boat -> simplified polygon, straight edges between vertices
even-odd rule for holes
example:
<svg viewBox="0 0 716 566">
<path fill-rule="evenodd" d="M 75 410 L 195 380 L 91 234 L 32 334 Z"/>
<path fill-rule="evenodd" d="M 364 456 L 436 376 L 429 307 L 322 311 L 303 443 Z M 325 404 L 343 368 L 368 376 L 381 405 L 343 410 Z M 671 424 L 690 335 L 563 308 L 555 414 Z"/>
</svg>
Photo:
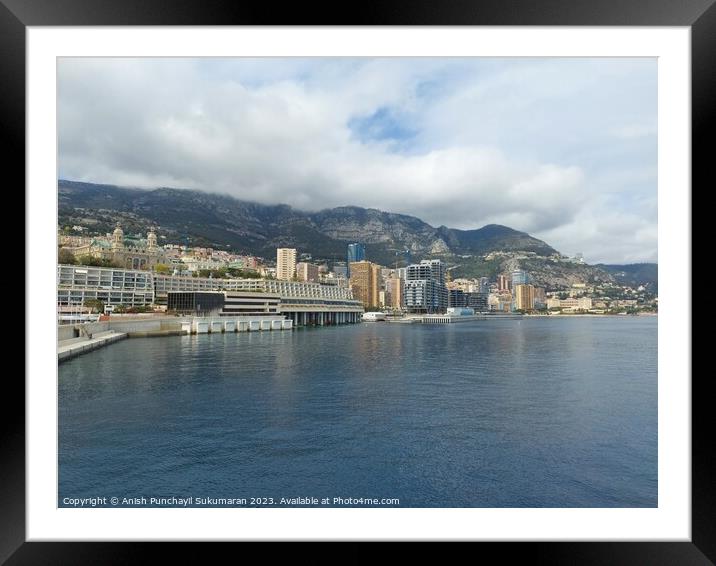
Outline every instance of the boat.
<svg viewBox="0 0 716 566">
<path fill-rule="evenodd" d="M 366 322 L 370 322 L 385 321 L 387 317 L 386 313 L 378 312 L 365 312 L 362 316 L 362 320 Z"/>
</svg>

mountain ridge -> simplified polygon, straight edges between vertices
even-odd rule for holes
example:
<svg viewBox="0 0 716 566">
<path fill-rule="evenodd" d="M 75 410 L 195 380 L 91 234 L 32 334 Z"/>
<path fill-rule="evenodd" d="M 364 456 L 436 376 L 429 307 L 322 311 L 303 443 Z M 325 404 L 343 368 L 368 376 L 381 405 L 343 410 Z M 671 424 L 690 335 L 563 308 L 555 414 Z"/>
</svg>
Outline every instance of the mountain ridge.
<svg viewBox="0 0 716 566">
<path fill-rule="evenodd" d="M 404 265 L 409 257 L 413 261 L 432 257 L 444 260 L 453 277 L 491 277 L 517 269 L 529 270 L 535 284 L 549 288 L 568 288 L 575 283 L 646 285 L 656 290 L 656 264 L 606 265 L 590 265 L 556 260 L 557 251 L 546 243 L 525 233 L 506 226 L 490 224 L 469 231 L 442 226 L 434 227 L 415 216 L 349 205 L 308 212 L 283 204 L 266 205 L 225 195 L 192 190 L 163 187 L 147 189 L 58 180 L 58 220 L 61 226 L 83 225 L 95 233 L 110 233 L 116 222 L 121 222 L 127 234 L 143 234 L 152 226 L 158 226 L 160 239 L 167 242 L 223 249 L 274 259 L 276 247 L 290 247 L 312 254 L 313 261 L 345 261 L 347 243 L 358 241 L 366 245 L 368 259 L 385 266 L 396 267 Z"/>
<path fill-rule="evenodd" d="M 58 180 L 60 217 L 70 221 L 78 210 L 115 211 L 134 219 L 136 224 L 155 223 L 179 235 L 182 231 L 193 234 L 195 239 L 223 245 L 227 243 L 238 250 L 270 258 L 277 246 L 296 246 L 318 257 L 344 256 L 347 242 L 360 241 L 373 249 L 375 261 L 385 261 L 389 256 L 408 249 L 413 254 L 436 254 L 477 255 L 496 250 L 533 252 L 543 255 L 556 254 L 556 250 L 541 240 L 506 226 L 492 224 L 470 230 L 455 229 L 444 226 L 434 227 L 415 216 L 350 205 L 323 209 L 315 212 L 303 211 L 286 204 L 268 205 L 237 199 L 231 196 L 186 189 L 163 187 L 148 189 Z"/>
</svg>

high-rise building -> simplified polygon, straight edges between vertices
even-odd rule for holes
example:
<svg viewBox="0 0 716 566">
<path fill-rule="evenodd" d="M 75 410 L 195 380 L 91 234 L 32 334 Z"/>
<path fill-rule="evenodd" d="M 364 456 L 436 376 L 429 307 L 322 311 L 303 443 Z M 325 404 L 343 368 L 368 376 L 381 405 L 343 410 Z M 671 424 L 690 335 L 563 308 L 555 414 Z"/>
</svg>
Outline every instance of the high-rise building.
<svg viewBox="0 0 716 566">
<path fill-rule="evenodd" d="M 466 292 L 460 289 L 450 289 L 448 292 L 448 306 L 451 307 L 473 308 L 477 312 L 485 312 L 489 310 L 488 299 L 488 293 L 475 292 Z"/>
<path fill-rule="evenodd" d="M 516 270 L 512 272 L 512 289 L 514 290 L 517 285 L 524 285 L 529 284 L 529 276 L 527 272 L 522 270 Z"/>
<path fill-rule="evenodd" d="M 534 310 L 535 302 L 535 288 L 529 284 L 519 284 L 514 287 L 514 302 L 516 310 L 529 311 Z"/>
<path fill-rule="evenodd" d="M 364 261 L 366 257 L 365 250 L 365 246 L 360 243 L 350 243 L 347 248 L 347 255 L 348 277 L 350 277 L 350 264 L 353 262 L 357 262 Z"/>
<path fill-rule="evenodd" d="M 509 291 L 510 289 L 510 279 L 508 276 L 504 275 L 499 275 L 497 279 L 497 285 L 498 291 Z"/>
<path fill-rule="evenodd" d="M 348 279 L 348 268 L 346 262 L 334 262 L 332 271 L 337 278 L 341 278 Z"/>
<path fill-rule="evenodd" d="M 485 277 L 481 277 L 478 284 L 479 288 L 475 290 L 480 293 L 489 293 L 490 284 L 489 279 L 490 278 Z"/>
<path fill-rule="evenodd" d="M 354 298 L 361 301 L 365 307 L 379 307 L 380 273 L 381 266 L 365 260 L 363 261 L 349 263 L 350 275 L 350 286 L 353 292 Z"/>
<path fill-rule="evenodd" d="M 397 309 L 404 307 L 403 306 L 404 279 L 394 277 L 386 280 L 386 286 L 387 304 L 391 307 Z"/>
<path fill-rule="evenodd" d="M 446 285 L 444 264 L 439 260 L 423 260 L 418 264 L 412 264 L 408 266 L 406 280 L 404 286 L 404 305 L 410 312 L 422 312 L 431 313 L 444 312 L 448 305 L 448 291 Z"/>
<path fill-rule="evenodd" d="M 412 280 L 429 279 L 445 285 L 445 271 L 444 264 L 439 260 L 423 260 L 418 264 L 412 264 L 408 266 L 407 271 L 406 280 Z"/>
<path fill-rule="evenodd" d="M 277 259 L 276 278 L 280 280 L 292 280 L 296 272 L 296 261 L 297 251 L 293 248 L 277 248 Z"/>
<path fill-rule="evenodd" d="M 489 293 L 474 292 L 469 294 L 467 301 L 467 307 L 473 308 L 475 312 L 486 312 L 490 310 L 489 308 L 488 301 Z"/>
<path fill-rule="evenodd" d="M 467 298 L 469 294 L 462 290 L 458 288 L 448 289 L 448 307 L 467 307 Z"/>
<path fill-rule="evenodd" d="M 296 273 L 298 281 L 315 282 L 319 282 L 319 266 L 310 263 L 304 262 L 300 262 L 296 264 Z"/>
</svg>

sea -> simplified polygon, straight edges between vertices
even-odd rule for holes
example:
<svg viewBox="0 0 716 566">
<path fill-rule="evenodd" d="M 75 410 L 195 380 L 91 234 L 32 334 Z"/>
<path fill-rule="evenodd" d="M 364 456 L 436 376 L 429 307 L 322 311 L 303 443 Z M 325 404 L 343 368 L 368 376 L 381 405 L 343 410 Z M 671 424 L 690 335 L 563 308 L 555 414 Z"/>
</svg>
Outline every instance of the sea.
<svg viewBox="0 0 716 566">
<path fill-rule="evenodd" d="M 397 324 L 382 322 L 292 330 L 125 339 L 58 365 L 58 506 L 141 507 L 234 507 L 585 508 L 652 507 L 658 506 L 657 441 L 657 316 L 594 316 L 479 320 L 458 324 Z"/>
</svg>

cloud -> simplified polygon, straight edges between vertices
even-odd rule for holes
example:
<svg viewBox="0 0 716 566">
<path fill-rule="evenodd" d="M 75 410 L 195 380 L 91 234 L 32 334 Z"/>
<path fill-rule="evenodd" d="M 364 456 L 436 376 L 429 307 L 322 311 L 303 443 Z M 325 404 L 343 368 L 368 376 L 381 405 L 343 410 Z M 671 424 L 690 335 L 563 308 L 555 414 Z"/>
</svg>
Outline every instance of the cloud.
<svg viewBox="0 0 716 566">
<path fill-rule="evenodd" d="M 656 63 L 647 60 L 367 59 L 71 59 L 58 61 L 58 112 L 60 177 L 142 187 L 170 186 L 219 192 L 264 203 L 285 203 L 308 210 L 351 204 L 416 215 L 433 224 L 469 229 L 496 222 L 535 234 L 562 251 L 584 251 L 590 261 L 597 257 L 615 261 L 652 259 L 656 249 L 656 208 L 640 209 L 656 192 L 656 130 L 649 129 L 656 116 Z M 630 245 L 605 245 L 618 232 Z"/>
<path fill-rule="evenodd" d="M 657 128 L 655 124 L 629 124 L 617 128 L 613 130 L 613 135 L 618 138 L 625 139 L 629 139 L 638 138 L 657 135 Z"/>
</svg>

